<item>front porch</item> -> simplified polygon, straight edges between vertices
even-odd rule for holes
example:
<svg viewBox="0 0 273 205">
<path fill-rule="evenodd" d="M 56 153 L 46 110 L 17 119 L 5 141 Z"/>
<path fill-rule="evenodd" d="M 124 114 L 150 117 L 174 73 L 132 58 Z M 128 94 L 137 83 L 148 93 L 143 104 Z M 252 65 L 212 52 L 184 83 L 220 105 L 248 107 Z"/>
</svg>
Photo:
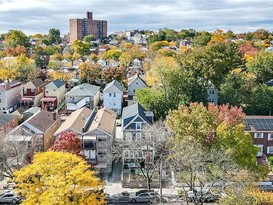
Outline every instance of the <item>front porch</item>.
<svg viewBox="0 0 273 205">
<path fill-rule="evenodd" d="M 42 105 L 41 106 L 42 110 L 53 111 L 57 108 L 57 98 L 51 97 L 44 97 L 46 98 L 42 98 L 41 101 Z"/>
</svg>

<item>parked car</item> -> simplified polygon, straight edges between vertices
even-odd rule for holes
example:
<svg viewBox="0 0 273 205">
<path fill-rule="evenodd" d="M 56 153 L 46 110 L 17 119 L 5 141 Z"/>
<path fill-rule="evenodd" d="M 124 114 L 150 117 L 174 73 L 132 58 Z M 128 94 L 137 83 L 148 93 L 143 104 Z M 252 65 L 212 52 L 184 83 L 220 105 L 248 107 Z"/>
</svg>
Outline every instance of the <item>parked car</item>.
<svg viewBox="0 0 273 205">
<path fill-rule="evenodd" d="M 0 195 L 0 203 L 5 203 L 16 204 L 21 202 L 22 198 L 22 197 L 15 194 L 14 192 L 8 191 L 9 192 L 5 192 Z"/>
<path fill-rule="evenodd" d="M 121 193 L 117 194 L 114 194 L 112 197 L 112 202 L 120 204 L 118 203 L 125 203 L 129 202 L 129 195 Z"/>
<path fill-rule="evenodd" d="M 5 189 L 13 190 L 15 187 L 15 183 L 8 183 L 2 187 Z"/>
<path fill-rule="evenodd" d="M 133 203 L 142 202 L 149 202 L 154 201 L 155 197 L 155 195 L 154 194 L 150 192 L 145 192 L 147 193 L 139 193 L 137 196 L 136 193 L 134 193 L 129 196 L 129 201 Z"/>
<path fill-rule="evenodd" d="M 190 202 L 196 201 L 209 202 L 213 202 L 215 199 L 214 195 L 208 190 L 206 189 L 202 190 L 201 192 L 201 190 L 189 191 L 186 193 L 186 200 Z"/>
</svg>

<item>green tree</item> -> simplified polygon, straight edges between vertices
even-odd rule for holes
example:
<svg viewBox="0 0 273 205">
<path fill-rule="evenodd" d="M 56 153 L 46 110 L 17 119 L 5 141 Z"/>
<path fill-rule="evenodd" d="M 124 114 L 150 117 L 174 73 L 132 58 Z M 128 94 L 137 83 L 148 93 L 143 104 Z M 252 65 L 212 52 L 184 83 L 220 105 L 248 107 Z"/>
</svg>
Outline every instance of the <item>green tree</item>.
<svg viewBox="0 0 273 205">
<path fill-rule="evenodd" d="M 93 35 L 88 35 L 84 37 L 83 40 L 84 41 L 90 43 L 93 41 L 97 40 L 96 39 Z"/>
<path fill-rule="evenodd" d="M 47 38 L 49 42 L 51 45 L 54 44 L 58 44 L 62 42 L 60 35 L 60 30 L 55 28 L 51 28 L 49 31 L 48 36 L 47 34 Z"/>
<path fill-rule="evenodd" d="M 171 111 L 168 116 L 167 119 L 168 124 L 172 130 L 176 133 L 176 140 L 186 141 L 194 143 L 201 143 L 203 147 L 225 150 L 228 155 L 230 155 L 235 162 L 243 168 L 246 168 L 250 170 L 258 170 L 256 163 L 257 148 L 253 146 L 252 136 L 244 131 L 245 128 L 244 115 L 241 108 L 231 107 L 228 105 L 217 106 L 210 104 L 207 109 L 202 103 L 191 103 L 189 107 L 181 106 L 176 110 Z"/>
<path fill-rule="evenodd" d="M 211 38 L 211 34 L 208 32 L 202 31 L 204 32 L 198 32 L 193 40 L 193 42 L 194 46 L 201 47 L 201 46 L 205 46 L 210 42 Z"/>
<path fill-rule="evenodd" d="M 102 58 L 108 60 L 112 59 L 114 60 L 118 60 L 122 53 L 122 51 L 117 49 L 111 49 L 109 50 L 103 54 Z"/>
<path fill-rule="evenodd" d="M 252 92 L 252 90 L 257 84 L 255 75 L 246 71 L 242 71 L 242 69 L 234 69 L 225 77 L 224 82 L 221 84 L 220 89 L 220 95 L 221 103 L 226 104 L 224 103 L 228 103 L 233 106 L 241 106 L 246 107 L 249 100 L 252 96 L 251 90 Z"/>
<path fill-rule="evenodd" d="M 273 101 L 273 88 L 268 86 L 265 84 L 260 84 L 251 90 L 251 95 L 249 99 L 248 97 L 248 103 L 246 107 L 245 112 L 250 115 L 272 115 L 273 111 L 272 105 Z"/>
<path fill-rule="evenodd" d="M 273 53 L 265 51 L 260 51 L 253 59 L 247 63 L 247 69 L 251 72 L 255 74 L 257 78 L 257 81 L 261 83 L 264 83 L 272 79 L 273 79 Z"/>
<path fill-rule="evenodd" d="M 25 35 L 26 34 L 21 31 L 17 30 L 10 30 L 5 36 L 5 44 L 6 48 L 9 47 L 15 48 L 19 45 L 26 47 L 24 48 L 29 48 L 30 46 L 30 42 L 29 37 Z"/>
<path fill-rule="evenodd" d="M 17 185 L 17 191 L 21 193 L 24 198 L 22 205 L 37 204 L 58 204 L 63 205 L 67 204 L 74 205 L 78 204 L 80 205 L 87 204 L 100 205 L 104 204 L 104 194 L 102 190 L 103 184 L 95 175 L 95 171 L 90 171 L 90 166 L 80 157 L 69 153 L 59 152 L 45 152 L 35 154 L 32 164 L 24 167 L 14 173 L 15 178 L 15 182 Z"/>
</svg>

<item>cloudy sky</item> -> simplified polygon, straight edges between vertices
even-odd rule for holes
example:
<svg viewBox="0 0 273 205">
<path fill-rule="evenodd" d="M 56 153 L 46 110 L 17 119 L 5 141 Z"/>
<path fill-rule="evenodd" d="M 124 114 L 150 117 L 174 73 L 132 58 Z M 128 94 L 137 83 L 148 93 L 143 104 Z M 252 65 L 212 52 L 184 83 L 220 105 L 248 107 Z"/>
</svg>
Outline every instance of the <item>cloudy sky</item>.
<svg viewBox="0 0 273 205">
<path fill-rule="evenodd" d="M 225 30 L 230 29 L 236 32 L 249 31 L 253 31 L 259 28 L 264 28 L 273 32 L 273 0 L 0 0 L 0 33 L 4 33 L 11 29 L 18 29 L 23 31 L 28 34 L 41 33 L 47 33 L 50 28 L 59 28 L 62 34 L 68 33 L 69 27 L 68 23 L 70 18 L 84 18 L 87 10 L 93 12 L 93 18 L 99 20 L 108 20 L 108 35 L 116 31 L 121 31 L 133 29 L 142 29 L 155 30 L 166 27 L 178 30 L 185 28 L 193 28 L 197 30 L 215 31 L 218 27 Z"/>
</svg>

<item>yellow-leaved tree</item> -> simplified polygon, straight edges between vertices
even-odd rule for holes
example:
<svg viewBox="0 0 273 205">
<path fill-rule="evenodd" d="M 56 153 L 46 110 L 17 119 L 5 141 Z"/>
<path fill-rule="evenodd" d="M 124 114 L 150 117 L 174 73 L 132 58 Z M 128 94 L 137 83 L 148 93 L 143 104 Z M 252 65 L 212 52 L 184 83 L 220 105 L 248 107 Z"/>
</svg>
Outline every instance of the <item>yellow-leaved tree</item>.
<svg viewBox="0 0 273 205">
<path fill-rule="evenodd" d="M 90 166 L 80 157 L 69 153 L 59 152 L 51 152 L 37 153 L 34 156 L 33 163 L 19 170 L 14 173 L 15 178 L 15 182 L 17 185 L 17 192 L 21 193 L 24 198 L 22 205 L 31 205 L 35 204 L 46 205 L 100 205 L 104 204 L 103 183 L 95 176 L 95 172 L 90 170 Z"/>
</svg>

